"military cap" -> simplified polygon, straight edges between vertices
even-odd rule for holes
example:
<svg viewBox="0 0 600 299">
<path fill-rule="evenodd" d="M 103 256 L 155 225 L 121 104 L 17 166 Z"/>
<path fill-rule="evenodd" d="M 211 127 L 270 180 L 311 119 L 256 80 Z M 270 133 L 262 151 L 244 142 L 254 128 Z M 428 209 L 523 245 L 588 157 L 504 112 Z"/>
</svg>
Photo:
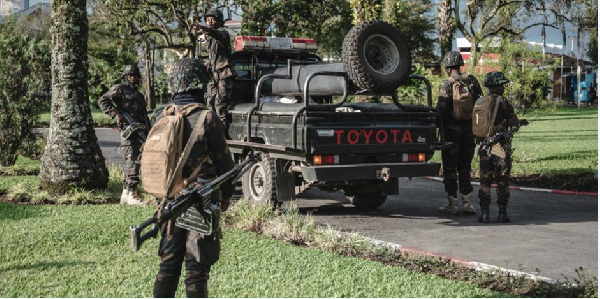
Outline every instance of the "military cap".
<svg viewBox="0 0 600 299">
<path fill-rule="evenodd" d="M 126 65 L 123 67 L 122 76 L 123 77 L 127 75 L 136 75 L 141 77 L 141 74 L 139 68 L 136 66 L 138 65 Z"/>
<path fill-rule="evenodd" d="M 209 80 L 209 77 L 203 64 L 198 59 L 192 58 L 185 58 L 175 62 L 169 75 L 168 82 L 171 93 L 181 93 L 196 89 L 203 89 Z"/>
<path fill-rule="evenodd" d="M 211 9 L 205 14 L 204 14 L 203 18 L 206 22 L 207 17 L 210 16 L 214 17 L 215 18 L 221 23 L 223 23 L 223 14 L 220 10 L 216 9 Z"/>
<path fill-rule="evenodd" d="M 460 53 L 456 51 L 448 51 L 444 56 L 442 62 L 442 64 L 445 68 L 458 66 L 462 66 L 464 65 L 464 61 Z"/>
<path fill-rule="evenodd" d="M 502 72 L 498 71 L 493 71 L 488 73 L 487 73 L 484 80 L 484 86 L 486 87 L 497 86 L 505 84 L 509 82 L 509 81 Z"/>
</svg>

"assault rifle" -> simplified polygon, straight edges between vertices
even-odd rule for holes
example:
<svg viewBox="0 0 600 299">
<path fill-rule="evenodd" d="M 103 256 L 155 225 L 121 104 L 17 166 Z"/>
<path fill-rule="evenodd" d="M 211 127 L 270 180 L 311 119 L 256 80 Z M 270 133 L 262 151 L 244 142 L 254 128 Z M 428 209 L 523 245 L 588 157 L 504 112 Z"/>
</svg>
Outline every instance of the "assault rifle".
<svg viewBox="0 0 600 299">
<path fill-rule="evenodd" d="M 508 140 L 519 130 L 521 125 L 511 128 L 513 129 L 500 131 L 493 135 L 487 138 L 482 142 L 477 145 L 475 151 L 478 155 L 485 154 L 489 155 L 491 151 L 493 146 L 498 143 L 503 141 Z"/>
<path fill-rule="evenodd" d="M 145 127 L 143 124 L 137 122 L 133 119 L 129 113 L 124 112 L 120 114 L 124 116 L 124 117 L 129 124 L 123 128 L 121 132 L 121 136 L 124 140 L 128 140 L 135 136 L 140 143 L 144 143 L 147 137 L 144 131 Z"/>
<path fill-rule="evenodd" d="M 148 219 L 138 226 L 130 226 L 131 242 L 131 250 L 136 252 L 147 239 L 156 237 L 161 226 L 168 221 L 172 219 L 176 219 L 176 225 L 183 228 L 196 230 L 205 235 L 210 235 L 216 228 L 218 224 L 220 213 L 220 208 L 211 202 L 211 194 L 218 189 L 225 183 L 234 183 L 253 165 L 258 161 L 260 155 L 250 152 L 246 159 L 229 171 L 211 181 L 206 181 L 199 178 L 192 179 L 192 182 L 196 181 L 205 184 L 200 187 L 194 186 L 184 187 L 174 199 L 169 201 L 152 217 Z M 143 230 L 152 225 L 150 230 L 142 234 Z"/>
</svg>

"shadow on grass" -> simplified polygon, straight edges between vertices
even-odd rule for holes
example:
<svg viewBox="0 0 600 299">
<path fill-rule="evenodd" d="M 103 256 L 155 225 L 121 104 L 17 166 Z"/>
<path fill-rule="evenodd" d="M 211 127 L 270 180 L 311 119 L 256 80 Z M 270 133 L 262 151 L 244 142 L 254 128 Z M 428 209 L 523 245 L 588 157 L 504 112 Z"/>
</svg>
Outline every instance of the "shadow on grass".
<svg viewBox="0 0 600 299">
<path fill-rule="evenodd" d="M 543 157 L 535 160 L 537 161 L 544 161 L 563 160 L 567 160 L 567 161 L 575 159 L 586 158 L 597 156 L 598 150 L 585 150 L 583 151 L 575 151 L 567 153 L 563 153 L 555 155 Z M 569 168 L 566 173 L 576 173 L 589 172 L 591 169 L 577 168 Z M 563 174 L 562 172 L 558 174 Z"/>
<path fill-rule="evenodd" d="M 572 120 L 579 119 L 595 119 L 599 118 L 595 115 L 585 116 L 580 116 L 560 117 L 556 117 L 558 116 L 554 114 L 551 116 L 547 116 L 549 117 L 543 116 L 540 118 L 533 118 L 532 121 L 533 122 L 549 121 L 562 120 L 569 120 L 574 119 Z"/>
<path fill-rule="evenodd" d="M 0 271 L 4 271 L 17 270 L 17 271 L 24 270 L 45 270 L 51 268 L 61 268 L 77 266 L 93 264 L 92 262 L 78 261 L 70 261 L 68 262 L 41 262 L 30 264 L 24 264 L 11 266 L 4 268 L 0 268 Z"/>
<path fill-rule="evenodd" d="M 36 218 L 43 214 L 41 207 L 37 206 L 25 205 L 21 205 L 10 203 L 0 202 L 0 220 L 19 220 L 32 218 Z M 3 196 L 0 196 L 0 200 L 4 200 Z"/>
</svg>

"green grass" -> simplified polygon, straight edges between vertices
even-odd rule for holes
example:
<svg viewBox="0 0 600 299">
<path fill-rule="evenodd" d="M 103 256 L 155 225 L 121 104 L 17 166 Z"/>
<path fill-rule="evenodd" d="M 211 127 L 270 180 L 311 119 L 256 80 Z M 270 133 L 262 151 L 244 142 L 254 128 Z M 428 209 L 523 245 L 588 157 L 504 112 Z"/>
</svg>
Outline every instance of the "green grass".
<svg viewBox="0 0 600 299">
<path fill-rule="evenodd" d="M 21 184 L 26 187 L 33 188 L 39 186 L 40 182 L 38 177 L 34 175 L 21 175 L 19 176 L 0 176 L 0 194 L 6 193 L 9 189 L 16 185 Z"/>
<path fill-rule="evenodd" d="M 94 126 L 99 127 L 113 126 L 117 123 L 103 112 L 99 109 L 91 109 L 91 112 L 94 123 Z M 50 112 L 45 112 L 40 115 L 38 122 L 36 125 L 38 127 L 48 127 L 50 122 Z"/>
<path fill-rule="evenodd" d="M 554 111 L 536 110 L 530 112 L 524 117 L 519 114 L 519 118 L 526 118 L 531 123 L 517 132 L 513 140 L 513 163 L 512 174 L 518 175 L 541 174 L 567 174 L 593 172 L 597 172 L 598 166 L 598 108 L 561 108 Z M 479 160 L 476 156 L 472 162 L 472 170 L 479 170 Z M 441 162 L 441 152 L 437 151 L 432 161 Z"/>
<path fill-rule="evenodd" d="M 0 289 L 0 297 L 152 297 L 152 284 L 158 268 L 157 240 L 149 240 L 138 253 L 133 253 L 129 250 L 127 226 L 141 222 L 152 214 L 154 208 L 113 205 L 75 206 L 29 206 L 0 203 L 0 268 L 3 283 Z M 399 267 L 386 266 L 377 262 L 346 257 L 316 249 L 311 249 L 290 245 L 270 238 L 228 228 L 224 233 L 221 260 L 213 267 L 209 287 L 211 297 L 498 297 L 506 295 L 470 284 L 443 279 L 430 274 L 415 273 Z M 183 278 L 180 282 L 177 297 L 184 296 Z"/>
</svg>

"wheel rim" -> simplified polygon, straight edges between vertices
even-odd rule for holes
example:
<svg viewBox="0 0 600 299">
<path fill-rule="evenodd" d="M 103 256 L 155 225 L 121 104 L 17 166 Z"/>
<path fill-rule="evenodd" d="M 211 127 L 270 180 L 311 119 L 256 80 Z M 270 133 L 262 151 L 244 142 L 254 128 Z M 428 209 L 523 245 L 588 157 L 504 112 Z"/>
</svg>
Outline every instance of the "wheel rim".
<svg viewBox="0 0 600 299">
<path fill-rule="evenodd" d="M 400 55 L 398 50 L 392 40 L 386 36 L 379 34 L 368 36 L 363 49 L 365 58 L 368 65 L 377 73 L 385 75 L 392 73 L 397 69 L 400 63 Z"/>
<path fill-rule="evenodd" d="M 265 190 L 265 172 L 262 166 L 256 163 L 250 170 L 249 181 L 250 191 L 252 199 L 256 200 L 260 200 Z"/>
</svg>

